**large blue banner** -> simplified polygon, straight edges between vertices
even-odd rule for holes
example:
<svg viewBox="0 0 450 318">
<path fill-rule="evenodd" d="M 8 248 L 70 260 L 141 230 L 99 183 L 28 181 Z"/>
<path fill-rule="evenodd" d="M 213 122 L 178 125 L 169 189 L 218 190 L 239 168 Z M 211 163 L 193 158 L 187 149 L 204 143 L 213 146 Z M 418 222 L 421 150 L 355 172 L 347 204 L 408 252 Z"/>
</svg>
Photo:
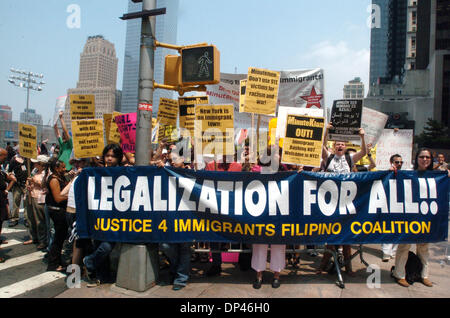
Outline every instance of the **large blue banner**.
<svg viewBox="0 0 450 318">
<path fill-rule="evenodd" d="M 117 168 L 88 168 L 83 170 L 75 184 L 77 231 L 80 236 L 99 240 L 135 243 L 166 242 L 233 242 L 287 244 L 352 244 L 436 242 L 446 240 L 448 235 L 448 177 L 446 172 L 432 172 L 400 171 L 396 174 L 387 171 L 341 174 L 302 172 L 282 172 L 271 174 L 200 171 L 170 168 L 142 167 L 121 167 Z"/>
</svg>

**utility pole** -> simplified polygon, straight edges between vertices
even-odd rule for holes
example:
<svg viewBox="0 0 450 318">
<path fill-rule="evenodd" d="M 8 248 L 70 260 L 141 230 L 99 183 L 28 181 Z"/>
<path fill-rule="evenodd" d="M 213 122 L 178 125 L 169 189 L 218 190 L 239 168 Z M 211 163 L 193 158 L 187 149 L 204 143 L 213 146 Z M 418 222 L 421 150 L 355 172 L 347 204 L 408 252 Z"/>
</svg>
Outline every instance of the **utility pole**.
<svg viewBox="0 0 450 318">
<path fill-rule="evenodd" d="M 152 131 L 152 118 L 154 66 L 154 51 L 156 15 L 165 14 L 165 9 L 156 9 L 156 0 L 131 0 L 136 3 L 142 2 L 142 12 L 130 13 L 120 18 L 124 20 L 142 18 L 141 35 L 140 56 L 139 79 L 138 102 L 136 130 L 135 161 L 137 166 L 148 166 L 152 153 L 151 141 Z M 159 270 L 158 255 L 158 244 L 122 244 L 120 255 L 116 284 L 119 287 L 141 292 L 145 291 L 154 285 L 158 279 Z"/>
</svg>

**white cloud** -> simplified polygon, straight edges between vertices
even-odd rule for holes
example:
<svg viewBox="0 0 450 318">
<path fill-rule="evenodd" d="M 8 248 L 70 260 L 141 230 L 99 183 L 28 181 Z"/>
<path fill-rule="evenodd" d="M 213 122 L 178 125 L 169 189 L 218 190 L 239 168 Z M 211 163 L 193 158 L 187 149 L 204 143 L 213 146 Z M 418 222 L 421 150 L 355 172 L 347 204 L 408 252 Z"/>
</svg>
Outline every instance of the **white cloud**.
<svg viewBox="0 0 450 318">
<path fill-rule="evenodd" d="M 308 53 L 304 54 L 299 57 L 303 65 L 307 65 L 310 67 L 319 67 L 324 70 L 325 78 L 325 101 L 327 106 L 331 107 L 334 100 L 343 99 L 343 86 L 356 77 L 360 77 L 365 86 L 365 97 L 368 91 L 370 56 L 370 50 L 364 48 L 358 50 L 354 50 L 350 48 L 347 42 L 341 41 L 337 43 L 333 43 L 329 41 L 323 41 L 311 47 Z"/>
</svg>

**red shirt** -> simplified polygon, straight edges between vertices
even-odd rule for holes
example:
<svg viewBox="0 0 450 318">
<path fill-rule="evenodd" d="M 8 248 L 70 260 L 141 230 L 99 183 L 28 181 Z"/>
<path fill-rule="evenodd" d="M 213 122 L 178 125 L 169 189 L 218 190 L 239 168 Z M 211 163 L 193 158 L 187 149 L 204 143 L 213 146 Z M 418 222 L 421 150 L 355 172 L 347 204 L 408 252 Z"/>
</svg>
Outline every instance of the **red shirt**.
<svg viewBox="0 0 450 318">
<path fill-rule="evenodd" d="M 215 162 L 213 161 L 209 163 L 208 163 L 205 169 L 205 170 L 212 171 L 222 171 L 241 172 L 242 170 L 242 166 L 240 163 L 234 162 L 228 164 L 224 164 L 220 162 L 217 163 L 215 169 Z M 228 165 L 228 169 L 226 171 L 224 165 Z"/>
</svg>

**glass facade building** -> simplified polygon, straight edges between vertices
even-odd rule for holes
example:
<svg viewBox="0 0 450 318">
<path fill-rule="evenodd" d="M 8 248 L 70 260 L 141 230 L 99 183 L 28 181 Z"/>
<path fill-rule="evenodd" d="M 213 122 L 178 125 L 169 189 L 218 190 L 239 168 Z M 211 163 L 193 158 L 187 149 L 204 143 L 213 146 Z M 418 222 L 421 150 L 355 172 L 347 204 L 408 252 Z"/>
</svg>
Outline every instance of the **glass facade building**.
<svg viewBox="0 0 450 318">
<path fill-rule="evenodd" d="M 138 93 L 139 71 L 141 23 L 140 19 L 127 20 L 126 43 L 125 48 L 124 67 L 121 108 L 122 113 L 136 112 L 138 104 Z M 157 41 L 165 43 L 176 44 L 177 38 L 177 27 L 179 0 L 157 0 L 157 8 L 166 8 L 166 14 L 157 16 L 156 19 L 156 27 L 155 34 Z M 155 81 L 162 84 L 164 81 L 164 66 L 165 56 L 169 54 L 174 54 L 177 52 L 163 48 L 157 48 L 155 52 L 154 77 Z M 159 101 L 161 97 L 172 98 L 174 93 L 170 91 L 158 89 L 154 91 L 153 110 L 154 114 L 158 112 Z M 134 3 L 129 0 L 128 13 L 142 11 L 142 3 Z"/>
</svg>

